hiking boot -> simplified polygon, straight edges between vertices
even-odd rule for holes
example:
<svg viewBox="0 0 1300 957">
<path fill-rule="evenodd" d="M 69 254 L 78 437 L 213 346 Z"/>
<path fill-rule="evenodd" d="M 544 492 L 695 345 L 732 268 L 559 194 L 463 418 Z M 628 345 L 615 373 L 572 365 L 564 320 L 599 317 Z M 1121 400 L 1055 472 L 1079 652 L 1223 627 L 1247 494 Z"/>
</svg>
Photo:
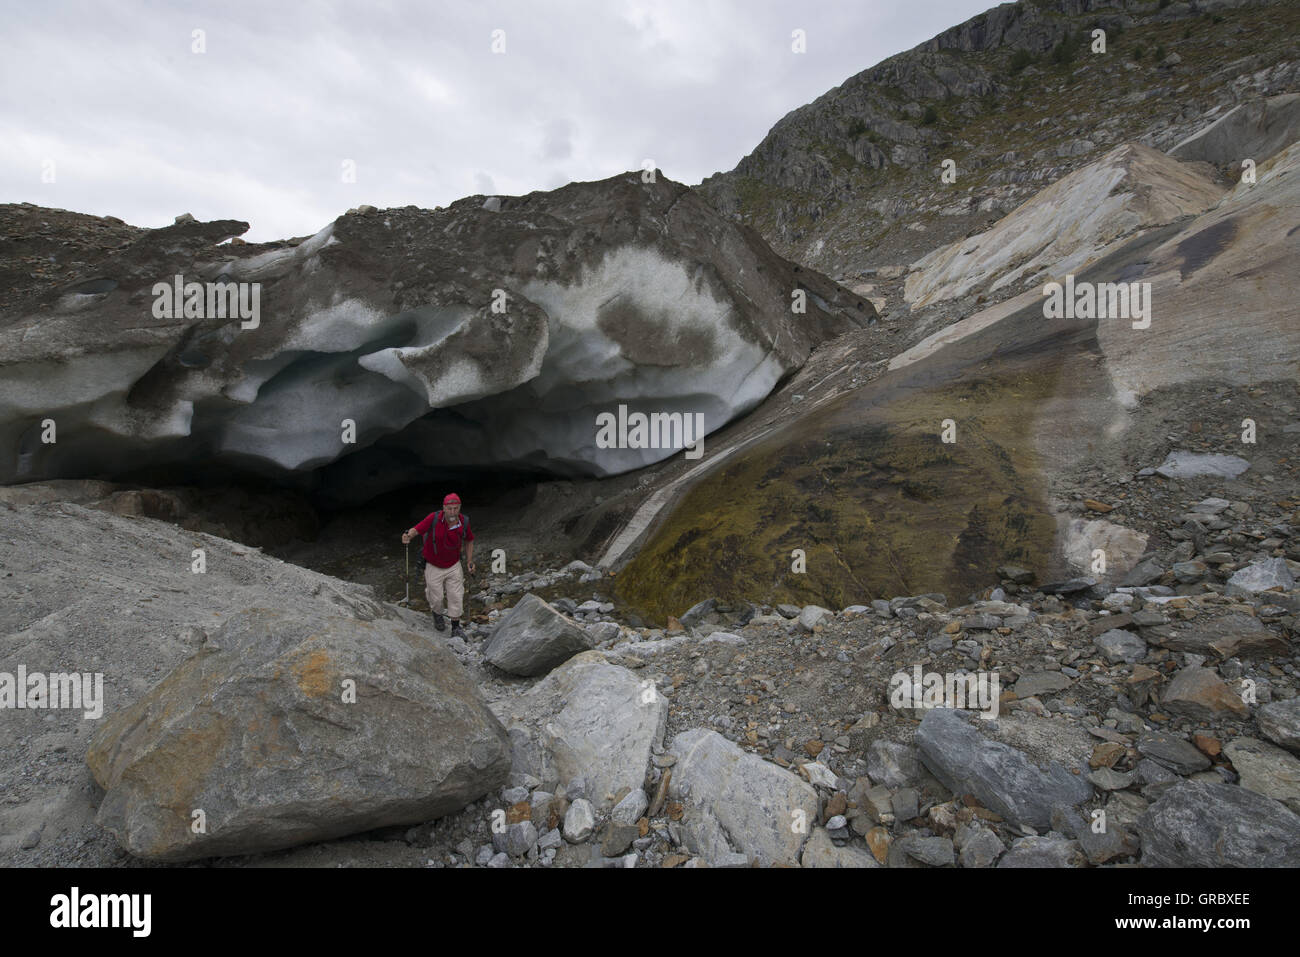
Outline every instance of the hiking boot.
<svg viewBox="0 0 1300 957">
<path fill-rule="evenodd" d="M 440 614 L 434 611 L 433 616 L 435 628 L 440 631 L 444 629 L 445 626 L 444 617 Z"/>
<path fill-rule="evenodd" d="M 463 639 L 467 638 L 461 627 L 459 620 L 453 620 L 451 628 L 451 637 L 459 637 Z"/>
</svg>

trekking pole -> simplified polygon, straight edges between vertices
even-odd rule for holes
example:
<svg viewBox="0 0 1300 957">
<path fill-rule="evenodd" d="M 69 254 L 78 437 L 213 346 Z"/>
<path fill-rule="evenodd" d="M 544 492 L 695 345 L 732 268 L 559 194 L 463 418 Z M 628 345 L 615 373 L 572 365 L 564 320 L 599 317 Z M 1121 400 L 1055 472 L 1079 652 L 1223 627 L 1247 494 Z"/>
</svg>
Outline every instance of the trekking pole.
<svg viewBox="0 0 1300 957">
<path fill-rule="evenodd" d="M 405 586 L 405 597 L 397 603 L 400 605 L 405 605 L 409 607 L 410 602 L 409 585 L 410 587 L 409 574 L 409 541 L 405 545 L 405 572 L 404 576 Z"/>
</svg>

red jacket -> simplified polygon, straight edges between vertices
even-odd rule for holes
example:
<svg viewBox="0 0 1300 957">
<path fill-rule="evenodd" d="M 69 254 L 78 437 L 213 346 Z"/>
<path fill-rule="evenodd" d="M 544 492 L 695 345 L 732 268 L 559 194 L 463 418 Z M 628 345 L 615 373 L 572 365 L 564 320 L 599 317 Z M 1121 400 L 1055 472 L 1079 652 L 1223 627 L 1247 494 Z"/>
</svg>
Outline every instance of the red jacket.
<svg viewBox="0 0 1300 957">
<path fill-rule="evenodd" d="M 462 514 L 458 515 L 456 525 L 448 528 L 442 509 L 430 514 L 415 526 L 415 530 L 424 537 L 422 553 L 426 561 L 439 568 L 450 568 L 459 562 L 462 541 L 473 541 L 474 537 L 467 515 Z M 434 533 L 429 534 L 431 527 Z"/>
</svg>

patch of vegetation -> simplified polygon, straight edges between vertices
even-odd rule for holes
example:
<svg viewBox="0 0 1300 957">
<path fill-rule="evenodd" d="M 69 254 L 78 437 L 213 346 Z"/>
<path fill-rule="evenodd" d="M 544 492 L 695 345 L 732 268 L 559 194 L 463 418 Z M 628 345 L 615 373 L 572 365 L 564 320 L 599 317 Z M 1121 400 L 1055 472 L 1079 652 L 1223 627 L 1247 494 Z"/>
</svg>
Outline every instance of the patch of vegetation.
<svg viewBox="0 0 1300 957">
<path fill-rule="evenodd" d="M 1153 58 L 1157 62 L 1163 61 L 1167 55 L 1167 49 L 1162 45 L 1158 45 L 1155 50 Z"/>
<path fill-rule="evenodd" d="M 1172 0 L 1159 0 L 1158 5 L 1158 9 L 1164 9 L 1169 6 Z"/>
<path fill-rule="evenodd" d="M 1131 54 L 1133 59 L 1139 61 L 1143 59 L 1145 52 L 1144 47 L 1140 44 L 1135 46 Z"/>
<path fill-rule="evenodd" d="M 938 122 L 939 114 L 933 105 L 927 105 L 921 118 L 921 125 L 926 126 L 931 126 Z"/>
<path fill-rule="evenodd" d="M 1063 38 L 1053 49 L 1050 56 L 1052 63 L 1058 66 L 1066 66 L 1073 62 L 1076 56 L 1076 50 L 1079 40 L 1078 35 L 1071 31 L 1067 31 Z"/>
<path fill-rule="evenodd" d="M 1016 75 L 1035 61 L 1034 57 L 1029 51 L 1022 49 L 1018 49 L 1012 56 L 1008 65 L 1010 75 Z"/>
<path fill-rule="evenodd" d="M 846 133 L 847 138 L 854 140 L 868 132 L 868 127 L 863 119 L 857 117 L 850 125 Z"/>
</svg>

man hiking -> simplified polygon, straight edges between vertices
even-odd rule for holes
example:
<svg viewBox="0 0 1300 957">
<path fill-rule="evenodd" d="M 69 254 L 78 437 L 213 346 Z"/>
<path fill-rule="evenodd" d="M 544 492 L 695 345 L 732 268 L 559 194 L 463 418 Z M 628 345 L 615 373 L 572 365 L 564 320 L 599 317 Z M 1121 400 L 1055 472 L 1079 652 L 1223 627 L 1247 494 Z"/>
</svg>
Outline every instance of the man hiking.
<svg viewBox="0 0 1300 957">
<path fill-rule="evenodd" d="M 422 554 L 427 563 L 425 569 L 426 595 L 436 628 L 441 631 L 445 625 L 440 611 L 445 589 L 447 613 L 451 620 L 451 636 L 465 638 L 460 623 L 463 607 L 464 578 L 460 562 L 461 549 L 464 544 L 469 572 L 474 573 L 473 548 L 473 536 L 467 516 L 460 515 L 461 500 L 456 493 L 450 493 L 445 497 L 442 510 L 432 513 L 402 535 L 402 544 L 407 544 L 418 534 L 424 536 Z"/>
</svg>

